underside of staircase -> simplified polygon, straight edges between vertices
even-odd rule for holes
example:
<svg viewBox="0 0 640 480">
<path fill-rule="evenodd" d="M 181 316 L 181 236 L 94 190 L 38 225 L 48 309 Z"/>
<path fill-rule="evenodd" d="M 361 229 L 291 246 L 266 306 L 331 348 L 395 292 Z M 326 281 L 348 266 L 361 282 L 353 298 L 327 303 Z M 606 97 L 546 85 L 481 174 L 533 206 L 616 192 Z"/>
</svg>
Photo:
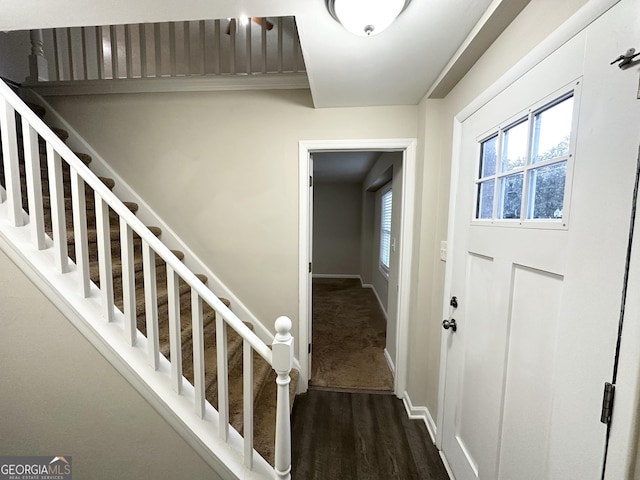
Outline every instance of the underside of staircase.
<svg viewBox="0 0 640 480">
<path fill-rule="evenodd" d="M 254 447 L 270 464 L 274 466 L 274 443 L 276 419 L 276 399 L 277 395 L 276 374 L 272 368 L 259 354 L 253 351 Z M 226 342 L 228 378 L 229 422 L 240 434 L 244 432 L 243 405 L 243 338 L 227 325 Z M 216 312 L 205 303 L 203 307 L 205 378 L 205 396 L 214 408 L 218 409 L 218 387 L 219 373 L 217 369 Z M 179 296 L 182 372 L 185 380 L 194 385 L 194 349 L 191 318 L 192 290 L 187 283 L 180 279 Z M 155 255 L 156 286 L 158 333 L 160 353 L 170 360 L 170 339 L 169 290 L 167 284 L 167 265 L 159 255 Z M 126 300 L 123 293 L 123 268 L 119 220 L 118 215 L 110 208 L 109 223 L 114 305 L 122 311 Z M 137 329 L 147 337 L 147 312 L 142 241 L 134 232 L 133 239 L 135 282 L 135 312 Z M 98 231 L 96 223 L 96 207 L 92 188 L 85 185 L 88 247 L 91 281 L 100 287 L 100 263 L 98 251 Z M 68 256 L 76 262 L 74 221 L 72 206 L 72 193 L 70 167 L 63 161 L 64 208 Z M 40 154 L 41 185 L 43 198 L 45 231 L 51 238 L 53 229 L 48 166 L 45 142 L 40 138 L 39 150 Z M 27 184 L 25 164 L 19 122 L 18 127 L 20 176 L 23 208 L 28 214 Z M 291 373 L 289 392 L 291 404 L 296 390 L 298 375 L 294 369 Z M 43 107 L 30 103 L 31 109 L 43 120 L 46 113 Z M 0 184 L 6 188 L 4 162 L 0 160 Z M 78 151 L 77 156 L 86 165 L 90 167 L 92 158 Z M 68 133 L 63 130 L 51 128 L 62 141 L 67 141 Z M 127 208 L 135 214 L 138 208 L 137 203 L 124 201 Z M 114 179 L 101 178 L 102 182 L 111 190 L 115 184 Z M 157 237 L 161 237 L 161 229 L 149 225 L 150 231 Z M 181 261 L 184 257 L 182 251 L 172 250 L 173 254 Z M 198 278 L 206 285 L 207 277 L 198 273 Z M 228 300 L 221 299 L 230 308 Z"/>
</svg>

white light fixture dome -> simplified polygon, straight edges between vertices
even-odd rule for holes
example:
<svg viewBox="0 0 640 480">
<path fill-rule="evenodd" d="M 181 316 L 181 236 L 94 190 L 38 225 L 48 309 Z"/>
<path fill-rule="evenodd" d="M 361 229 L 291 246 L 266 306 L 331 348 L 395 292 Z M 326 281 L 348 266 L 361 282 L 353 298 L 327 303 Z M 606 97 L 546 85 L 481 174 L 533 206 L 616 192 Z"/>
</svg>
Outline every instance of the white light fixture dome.
<svg viewBox="0 0 640 480">
<path fill-rule="evenodd" d="M 334 18 L 344 26 L 347 30 L 356 35 L 365 36 L 371 36 L 379 34 L 387 28 L 407 6 L 410 0 L 326 0 L 328 10 Z"/>
</svg>

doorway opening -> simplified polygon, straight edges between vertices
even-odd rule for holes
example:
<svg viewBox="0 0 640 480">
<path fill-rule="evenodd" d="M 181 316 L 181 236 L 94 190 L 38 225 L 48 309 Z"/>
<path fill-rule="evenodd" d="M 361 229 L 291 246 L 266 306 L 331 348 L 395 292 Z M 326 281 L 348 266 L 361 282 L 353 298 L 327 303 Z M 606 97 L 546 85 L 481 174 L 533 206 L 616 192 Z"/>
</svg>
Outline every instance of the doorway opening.
<svg viewBox="0 0 640 480">
<path fill-rule="evenodd" d="M 300 142 L 300 273 L 299 292 L 300 304 L 299 355 L 301 370 L 300 391 L 307 391 L 310 379 L 313 385 L 391 391 L 401 398 L 405 390 L 409 285 L 412 247 L 415 164 L 415 139 Z M 353 316 L 356 310 L 368 308 L 369 313 L 376 311 L 382 316 L 372 322 L 378 326 L 377 339 L 358 338 L 352 345 L 343 340 L 351 336 L 366 337 Z M 379 378 L 374 383 L 364 381 L 368 373 L 357 374 L 359 364 L 345 365 L 355 352 L 361 354 L 360 364 L 375 364 L 374 370 L 387 369 L 393 378 Z M 394 208 L 385 232 L 382 215 L 383 192 L 393 190 L 393 201 L 387 201 L 387 207 Z M 314 305 L 317 315 L 325 315 L 331 310 L 333 323 L 316 330 L 318 345 L 314 340 Z M 349 309 L 347 304 L 337 307 L 343 297 L 353 304 L 359 295 L 369 298 L 365 302 L 368 306 Z M 314 350 L 318 348 L 318 365 L 314 365 Z M 338 355 L 327 363 L 326 353 Z M 362 360 L 377 350 L 381 355 Z M 314 196 L 320 203 L 314 209 Z M 335 315 L 337 309 L 345 316 Z M 388 257 L 380 253 L 386 249 Z"/>
<path fill-rule="evenodd" d="M 397 290 L 388 286 L 397 283 L 397 254 L 400 201 L 393 202 L 393 196 L 401 197 L 400 175 L 402 164 L 402 152 L 358 151 L 320 152 L 312 154 L 313 171 L 311 228 L 312 232 L 312 333 L 311 338 L 313 359 L 310 384 L 315 387 L 335 389 L 385 391 L 393 391 L 393 363 L 388 352 L 395 349 L 386 342 L 394 340 L 396 315 L 394 311 L 387 315 L 389 305 L 397 305 Z"/>
</svg>

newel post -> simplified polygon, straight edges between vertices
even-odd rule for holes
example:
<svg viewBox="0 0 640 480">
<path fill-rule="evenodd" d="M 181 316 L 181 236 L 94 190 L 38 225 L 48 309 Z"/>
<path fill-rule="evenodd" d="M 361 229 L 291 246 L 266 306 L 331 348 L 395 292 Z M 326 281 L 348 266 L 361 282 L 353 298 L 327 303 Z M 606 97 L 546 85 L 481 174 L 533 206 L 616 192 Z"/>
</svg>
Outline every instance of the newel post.
<svg viewBox="0 0 640 480">
<path fill-rule="evenodd" d="M 278 479 L 291 479 L 291 435 L 289 394 L 290 374 L 293 363 L 293 347 L 294 341 L 291 333 L 292 322 L 288 317 L 282 316 L 275 321 L 276 334 L 272 346 L 273 367 L 277 374 L 277 400 L 275 446 L 275 468 Z"/>
<path fill-rule="evenodd" d="M 29 56 L 29 70 L 30 74 L 26 81 L 33 83 L 49 80 L 48 69 L 48 63 L 44 55 L 44 44 L 42 30 L 30 30 L 31 49 L 31 53 Z"/>
</svg>

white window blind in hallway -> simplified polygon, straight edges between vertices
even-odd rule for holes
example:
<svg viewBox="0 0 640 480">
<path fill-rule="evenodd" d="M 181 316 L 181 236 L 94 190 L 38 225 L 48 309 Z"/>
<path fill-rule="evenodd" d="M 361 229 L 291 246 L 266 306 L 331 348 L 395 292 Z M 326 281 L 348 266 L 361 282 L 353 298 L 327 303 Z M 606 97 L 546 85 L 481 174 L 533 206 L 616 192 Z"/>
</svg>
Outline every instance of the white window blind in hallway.
<svg viewBox="0 0 640 480">
<path fill-rule="evenodd" d="M 392 191 L 390 185 L 383 190 L 381 198 L 381 218 L 380 241 L 380 267 L 387 275 L 389 271 L 389 259 L 391 240 L 392 199 Z"/>
</svg>

